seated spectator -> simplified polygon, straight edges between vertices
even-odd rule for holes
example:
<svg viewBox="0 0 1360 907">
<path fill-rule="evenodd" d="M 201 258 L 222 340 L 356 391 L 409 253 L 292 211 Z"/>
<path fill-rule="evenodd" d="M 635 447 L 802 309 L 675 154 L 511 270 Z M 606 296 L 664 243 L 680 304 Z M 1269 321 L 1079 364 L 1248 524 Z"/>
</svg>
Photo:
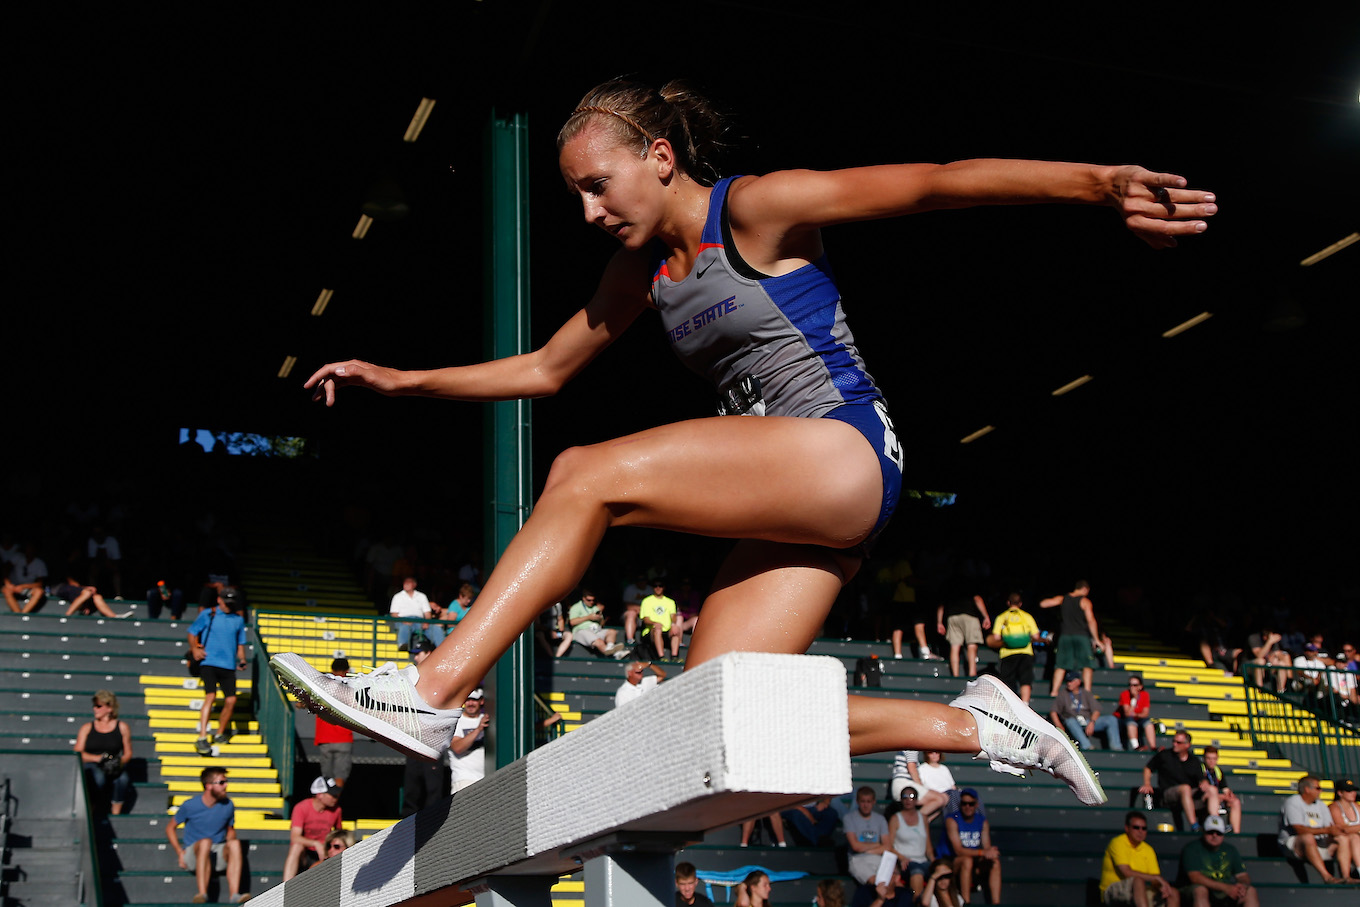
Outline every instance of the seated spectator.
<svg viewBox="0 0 1360 907">
<path fill-rule="evenodd" d="M 559 601 L 541 612 L 535 624 L 535 640 L 547 656 L 560 658 L 569 650 L 573 639 L 573 633 L 566 628 L 566 621 L 563 606 Z"/>
<path fill-rule="evenodd" d="M 922 815 L 928 821 L 947 807 L 950 799 L 947 793 L 930 789 L 923 781 L 920 772 L 920 755 L 918 751 L 902 750 L 895 756 L 889 791 L 891 801 L 899 802 L 904 787 L 911 787 L 916 790 L 918 798 L 918 807 Z M 949 789 L 953 788 L 952 773 L 948 779 Z"/>
<path fill-rule="evenodd" d="M 849 860 L 850 875 L 861 884 L 876 884 L 876 874 L 882 861 L 882 854 L 891 849 L 891 844 L 887 822 L 881 814 L 875 811 L 876 797 L 872 788 L 865 786 L 856 791 L 856 810 L 846 814 L 842 820 L 842 827 L 850 851 Z"/>
<path fill-rule="evenodd" d="M 714 907 L 713 902 L 705 895 L 697 891 L 698 881 L 696 867 L 691 863 L 682 861 L 676 864 L 675 871 L 675 882 L 676 886 L 675 901 L 675 907 Z"/>
<path fill-rule="evenodd" d="M 1129 677 L 1127 689 L 1121 691 L 1117 714 L 1124 723 L 1127 750 L 1151 751 L 1156 749 L 1155 737 L 1156 733 L 1155 727 L 1150 717 L 1150 697 L 1140 676 L 1134 675 Z M 1146 742 L 1140 744 L 1140 739 Z"/>
<path fill-rule="evenodd" d="M 954 882 L 954 874 L 951 860 L 939 858 L 930 866 L 919 902 L 927 907 L 957 907 L 962 903 L 958 889 Z"/>
<path fill-rule="evenodd" d="M 657 665 L 641 661 L 632 661 L 625 667 L 625 682 L 616 690 L 615 703 L 616 708 L 636 699 L 666 679 L 666 672 Z M 650 670 L 653 676 L 645 676 L 645 670 Z"/>
<path fill-rule="evenodd" d="M 396 618 L 423 618 L 428 619 L 432 616 L 428 600 L 424 593 L 417 590 L 417 582 L 414 577 L 408 576 L 403 580 L 402 589 L 393 595 L 389 609 L 389 616 Z M 405 619 L 396 623 L 395 628 L 398 644 L 397 648 L 401 651 L 408 651 L 411 635 L 419 625 Z"/>
<path fill-rule="evenodd" d="M 964 788 L 959 799 L 959 811 L 946 816 L 938 853 L 943 857 L 951 857 L 953 870 L 958 880 L 958 890 L 966 901 L 970 898 L 974 879 L 985 879 L 990 904 L 1000 904 L 1001 872 L 999 849 L 991 843 L 989 822 L 981 812 L 977 791 L 971 788 Z"/>
<path fill-rule="evenodd" d="M 464 582 L 460 586 L 456 598 L 444 608 L 447 615 L 444 619 L 458 624 L 468 613 L 473 603 L 477 590 L 472 584 Z"/>
<path fill-rule="evenodd" d="M 150 619 L 158 619 L 163 611 L 168 608 L 172 619 L 177 620 L 182 618 L 185 608 L 185 602 L 183 590 L 176 587 L 172 588 L 166 581 L 158 581 L 156 585 L 148 590 L 146 594 Z"/>
<path fill-rule="evenodd" d="M 1297 782 L 1297 793 L 1286 798 L 1282 805 L 1278 841 L 1285 854 L 1302 860 L 1315 869 L 1326 883 L 1338 883 L 1348 878 L 1351 867 L 1351 849 L 1338 847 L 1338 840 L 1344 831 L 1336 825 L 1328 808 L 1320 802 L 1321 790 L 1319 779 L 1307 774 Z M 1325 861 L 1336 859 L 1341 871 L 1341 878 L 1335 877 L 1326 868 Z"/>
<path fill-rule="evenodd" d="M 652 592 L 641 600 L 639 607 L 639 615 L 644 627 L 651 639 L 658 662 L 666 657 L 665 643 L 669 637 L 676 611 L 676 602 L 665 594 L 665 584 L 663 578 L 658 578 L 652 582 Z M 675 646 L 678 655 L 678 639 Z"/>
<path fill-rule="evenodd" d="M 1220 816 L 1210 816 L 1205 821 L 1201 839 L 1188 843 L 1181 851 L 1178 878 L 1181 896 L 1198 907 L 1207 907 L 1211 904 L 1239 904 L 1245 907 L 1258 907 L 1259 899 L 1240 854 L 1234 846 L 1225 842 L 1226 825 Z"/>
<path fill-rule="evenodd" d="M 89 613 L 93 610 L 105 617 L 113 619 L 123 619 L 131 616 L 135 613 L 131 610 L 121 613 L 115 613 L 94 585 L 82 586 L 68 576 L 64 583 L 50 587 L 47 591 L 47 596 L 60 601 L 68 601 L 69 605 L 64 616 L 71 616 L 78 612 Z"/>
<path fill-rule="evenodd" d="M 769 907 L 771 902 L 772 886 L 769 876 L 765 872 L 757 870 L 749 873 L 743 881 L 736 886 L 736 897 L 735 904 L 739 907 Z"/>
<path fill-rule="evenodd" d="M 749 846 L 750 838 L 756 827 L 757 823 L 768 820 L 778 847 L 786 847 L 786 842 L 781 814 L 777 811 L 762 817 L 741 822 L 741 834 L 739 846 L 745 848 Z"/>
<path fill-rule="evenodd" d="M 1283 693 L 1290 678 L 1289 669 L 1292 663 L 1289 653 L 1282 647 L 1282 636 L 1267 625 L 1258 633 L 1248 636 L 1247 647 L 1251 657 L 1248 662 L 1252 667 L 1253 684 L 1260 687 L 1268 687 Z"/>
<path fill-rule="evenodd" d="M 1360 717 L 1360 686 L 1357 682 L 1357 654 L 1354 644 L 1344 643 L 1327 676 L 1337 708 L 1338 715 L 1343 723 L 1354 725 Z"/>
<path fill-rule="evenodd" d="M 292 811 L 290 825 L 290 843 L 283 869 L 283 880 L 287 881 L 301 871 L 326 858 L 327 837 L 330 832 L 341 828 L 342 812 L 338 802 L 342 789 L 324 777 L 317 777 L 310 786 L 312 797 L 297 804 Z"/>
<path fill-rule="evenodd" d="M 1242 805 L 1241 801 L 1230 787 L 1230 772 L 1219 766 L 1219 752 L 1217 747 L 1211 745 L 1205 747 L 1202 753 L 1201 761 L 1206 779 L 1218 790 L 1221 807 L 1226 806 L 1229 812 L 1229 827 L 1233 834 L 1240 834 Z"/>
<path fill-rule="evenodd" d="M 354 732 L 346 727 L 327 722 L 322 716 L 315 715 L 313 742 L 318 749 L 320 776 L 331 779 L 336 786 L 342 788 L 352 773 Z M 329 671 L 333 676 L 344 677 L 350 673 L 350 664 L 346 657 L 333 658 Z M 298 708 L 306 707 L 299 701 Z"/>
<path fill-rule="evenodd" d="M 814 801 L 791 808 L 780 813 L 782 821 L 791 828 L 800 839 L 810 846 L 822 846 L 828 844 L 839 823 L 840 818 L 829 797 L 823 797 Z"/>
<path fill-rule="evenodd" d="M 219 767 L 208 767 L 199 774 L 204 794 L 189 799 L 180 805 L 172 822 L 165 824 L 166 835 L 181 867 L 195 875 L 198 891 L 193 899 L 194 903 L 206 903 L 208 885 L 213 871 L 225 871 L 229 889 L 229 903 L 236 904 L 248 900 L 252 895 L 239 892 L 243 865 L 242 849 L 234 827 L 234 805 L 227 794 L 227 771 Z M 180 825 L 184 826 L 184 842 L 179 842 L 177 830 Z"/>
<path fill-rule="evenodd" d="M 325 841 L 325 855 L 327 859 L 334 857 L 353 846 L 355 842 L 353 833 L 343 829 L 337 829 L 327 833 Z"/>
<path fill-rule="evenodd" d="M 110 813 L 117 815 L 122 813 L 123 806 L 131 787 L 126 768 L 133 755 L 130 729 L 127 723 L 119 720 L 118 698 L 109 690 L 99 690 L 93 697 L 93 720 L 82 725 L 77 734 L 74 749 L 79 756 L 90 787 L 100 791 L 110 788 Z"/>
<path fill-rule="evenodd" d="M 617 630 L 603 627 L 603 607 L 590 589 L 582 589 L 582 598 L 575 604 L 571 606 L 568 612 L 568 626 L 574 637 L 574 642 L 600 655 L 614 657 L 620 659 L 627 657 L 627 647 L 617 641 Z"/>
<path fill-rule="evenodd" d="M 678 659 L 681 645 L 685 633 L 692 633 L 696 626 L 702 603 L 702 598 L 692 587 L 691 581 L 687 578 L 681 581 L 676 597 L 676 617 L 673 621 L 670 633 L 671 655 L 672 659 Z"/>
<path fill-rule="evenodd" d="M 1101 902 L 1106 905 L 1130 905 L 1134 907 L 1152 907 L 1156 904 L 1163 904 L 1167 907 L 1179 907 L 1180 893 L 1162 876 L 1154 849 L 1147 843 L 1148 819 L 1143 812 L 1134 810 L 1126 814 L 1123 833 L 1112 839 L 1105 850 L 1100 880 Z"/>
<path fill-rule="evenodd" d="M 940 794 L 945 797 L 945 802 L 938 812 L 946 815 L 957 812 L 960 793 L 951 772 L 943 763 L 943 754 L 939 751 L 925 751 L 925 762 L 918 765 L 917 769 L 922 781 L 929 792 Z M 933 818 L 935 813 L 927 807 L 934 798 L 922 798 L 923 815 L 929 820 Z"/>
<path fill-rule="evenodd" d="M 8 575 L 4 580 L 0 589 L 11 611 L 15 613 L 31 613 L 41 605 L 46 595 L 45 585 L 48 574 L 47 564 L 37 556 L 36 549 L 31 543 L 24 546 L 23 554 L 10 558 Z"/>
<path fill-rule="evenodd" d="M 814 897 L 814 907 L 844 907 L 845 898 L 843 885 L 839 879 L 827 878 L 819 881 Z"/>
<path fill-rule="evenodd" d="M 1357 785 L 1347 778 L 1334 782 L 1334 799 L 1329 808 L 1333 824 L 1341 831 L 1337 838 L 1338 851 L 1349 848 L 1350 854 L 1351 874 L 1360 880 L 1360 810 L 1357 806 Z"/>
<path fill-rule="evenodd" d="M 1311 642 L 1305 644 L 1303 653 L 1295 657 L 1292 664 L 1295 669 L 1293 690 L 1311 693 L 1325 689 L 1324 679 L 1327 667 L 1326 662 L 1319 658 L 1320 650 L 1318 644 Z"/>
<path fill-rule="evenodd" d="M 1117 719 L 1112 715 L 1101 715 L 1090 692 L 1082 686 L 1082 677 L 1074 672 L 1067 675 L 1065 685 L 1056 698 L 1054 708 L 1050 715 L 1051 722 L 1060 729 L 1065 729 L 1082 750 L 1094 749 L 1094 745 L 1088 735 L 1105 733 L 1112 749 L 1122 747 Z"/>
<path fill-rule="evenodd" d="M 1206 802 L 1208 815 L 1218 815 L 1220 803 L 1217 788 L 1206 779 L 1201 763 L 1192 756 L 1190 734 L 1180 729 L 1173 737 L 1173 749 L 1157 752 L 1143 769 L 1143 785 L 1138 789 L 1141 794 L 1155 793 L 1154 804 L 1170 808 L 1180 807 L 1195 833 L 1200 831 L 1195 803 Z M 1157 787 L 1153 787 L 1151 774 L 1157 772 Z"/>
<path fill-rule="evenodd" d="M 898 857 L 900 874 L 912 891 L 914 899 L 919 900 L 930 863 L 935 860 L 936 856 L 929 832 L 928 821 L 919 814 L 917 791 L 912 787 L 902 787 L 899 803 L 902 807 L 889 819 L 888 826 L 891 847 Z"/>
</svg>

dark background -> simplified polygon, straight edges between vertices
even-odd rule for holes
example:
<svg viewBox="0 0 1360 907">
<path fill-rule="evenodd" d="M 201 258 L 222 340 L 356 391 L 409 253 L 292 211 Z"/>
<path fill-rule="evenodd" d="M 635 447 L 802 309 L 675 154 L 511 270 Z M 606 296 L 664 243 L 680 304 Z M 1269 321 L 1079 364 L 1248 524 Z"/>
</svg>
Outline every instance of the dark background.
<svg viewBox="0 0 1360 907">
<path fill-rule="evenodd" d="M 588 87 L 613 76 L 692 79 L 732 112 L 740 141 L 730 172 L 994 156 L 1142 163 L 1219 194 L 1209 233 L 1155 252 L 1125 232 L 1110 211 L 1061 207 L 950 212 L 831 229 L 824 235 L 856 337 L 909 449 L 908 488 L 957 492 L 953 508 L 906 507 L 883 542 L 887 552 L 941 545 L 972 551 L 1051 593 L 1078 574 L 1169 589 L 1230 588 L 1251 601 L 1354 602 L 1356 246 L 1305 270 L 1298 261 L 1357 229 L 1355 175 L 1360 144 L 1358 16 L 1306 19 L 1278 9 L 1271 20 L 1150 8 L 1069 19 L 1033 11 L 948 16 L 854 5 L 457 1 L 400 12 L 314 6 L 50 18 L 13 33 L 8 325 L 6 526 L 21 533 L 35 508 L 81 495 L 132 491 L 146 502 L 247 500 L 283 521 L 328 521 L 355 500 L 403 532 L 421 522 L 460 527 L 469 546 L 481 524 L 481 407 L 348 393 L 332 411 L 311 404 L 299 384 L 323 362 L 352 356 L 406 368 L 459 364 L 482 358 L 482 140 L 490 114 L 525 113 L 530 126 L 533 340 L 540 343 L 590 294 L 613 241 L 584 225 L 555 168 L 554 132 Z M 672 360 L 654 318 L 646 317 L 563 394 L 533 405 L 537 477 L 561 448 L 712 411 L 712 394 Z M 175 459 L 179 428 L 305 436 L 315 460 L 268 464 Z M 402 186 L 411 214 L 349 238 L 370 187 L 382 177 Z M 422 95 L 439 102 L 417 144 L 400 139 Z M 1206 309 L 1214 318 L 1170 341 L 1161 332 Z M 324 318 L 308 316 L 322 286 L 336 291 Z M 1086 372 L 1095 380 L 1063 398 L 1049 392 Z M 958 439 L 990 423 L 997 431 L 966 447 Z M 288 354 L 300 360 L 288 380 L 275 375 Z M 641 542 L 664 552 L 682 541 Z"/>
</svg>

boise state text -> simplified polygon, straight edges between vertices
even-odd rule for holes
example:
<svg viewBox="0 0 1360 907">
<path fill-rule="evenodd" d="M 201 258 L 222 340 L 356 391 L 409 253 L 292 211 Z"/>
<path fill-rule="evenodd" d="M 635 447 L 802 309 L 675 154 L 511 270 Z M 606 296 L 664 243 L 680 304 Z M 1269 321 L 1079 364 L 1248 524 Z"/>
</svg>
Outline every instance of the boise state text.
<svg viewBox="0 0 1360 907">
<path fill-rule="evenodd" d="M 684 337 L 697 332 L 707 325 L 726 315 L 735 311 L 739 306 L 735 301 L 735 295 L 714 304 L 696 315 L 691 319 L 681 323 L 668 331 L 669 340 L 673 344 L 677 343 Z"/>
</svg>

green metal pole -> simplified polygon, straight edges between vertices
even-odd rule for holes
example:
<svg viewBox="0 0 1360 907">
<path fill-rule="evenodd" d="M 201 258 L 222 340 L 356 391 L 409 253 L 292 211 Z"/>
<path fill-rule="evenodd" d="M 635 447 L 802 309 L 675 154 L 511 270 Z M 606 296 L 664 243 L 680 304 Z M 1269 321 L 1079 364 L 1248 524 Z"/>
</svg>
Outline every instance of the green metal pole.
<svg viewBox="0 0 1360 907">
<path fill-rule="evenodd" d="M 493 114 L 487 131 L 486 160 L 487 227 L 486 232 L 486 357 L 497 360 L 529 351 L 529 307 L 527 121 L 522 113 L 504 121 Z M 485 531 L 485 568 L 491 569 L 528 516 L 532 498 L 531 431 L 530 405 L 528 400 L 497 402 L 486 407 L 484 438 L 485 489 L 489 499 Z M 521 757 L 533 749 L 533 650 L 531 633 L 526 630 L 497 663 L 487 690 L 493 725 L 487 748 L 492 766 L 501 767 Z"/>
</svg>

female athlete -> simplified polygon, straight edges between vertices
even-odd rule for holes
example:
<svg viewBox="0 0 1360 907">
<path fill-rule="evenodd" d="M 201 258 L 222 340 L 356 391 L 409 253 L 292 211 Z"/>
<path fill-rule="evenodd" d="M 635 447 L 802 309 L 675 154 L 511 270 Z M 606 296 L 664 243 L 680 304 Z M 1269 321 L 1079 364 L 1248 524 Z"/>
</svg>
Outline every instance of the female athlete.
<svg viewBox="0 0 1360 907">
<path fill-rule="evenodd" d="M 966 206 L 1058 202 L 1113 206 L 1133 232 L 1154 247 L 1174 247 L 1177 237 L 1202 232 L 1216 208 L 1214 195 L 1187 188 L 1183 178 L 1138 167 L 996 160 L 879 166 L 827 172 L 791 171 L 718 180 L 710 162 L 721 124 L 707 102 L 676 82 L 657 89 L 611 81 L 587 94 L 557 137 L 562 177 L 583 205 L 585 219 L 620 241 L 593 297 L 538 350 L 508 359 L 429 371 L 400 371 L 354 360 L 324 365 L 304 385 L 330 406 L 340 386 L 364 386 L 380 393 L 483 402 L 555 394 L 648 308 L 658 310 L 672 346 L 685 364 L 717 385 L 721 415 L 649 429 L 620 439 L 564 451 L 554 462 L 532 514 L 501 556 L 472 611 L 418 669 L 389 667 L 343 680 L 317 673 L 295 654 L 276 656 L 273 667 L 311 708 L 404 751 L 433 759 L 447 746 L 458 705 L 543 609 L 567 596 L 583 575 L 609 526 L 641 526 L 739 539 L 716 576 L 686 662 L 693 667 L 731 650 L 803 653 L 816 636 L 839 590 L 859 570 L 865 550 L 893 511 L 901 479 L 901 453 L 884 400 L 855 348 L 822 247 L 821 227 Z M 976 754 L 1004 772 L 1038 767 L 1065 780 L 1085 803 L 1104 802 L 1099 783 L 1068 739 L 990 677 L 982 677 L 951 705 L 892 699 L 850 697 L 850 741 L 854 753 L 910 749 Z"/>
</svg>

